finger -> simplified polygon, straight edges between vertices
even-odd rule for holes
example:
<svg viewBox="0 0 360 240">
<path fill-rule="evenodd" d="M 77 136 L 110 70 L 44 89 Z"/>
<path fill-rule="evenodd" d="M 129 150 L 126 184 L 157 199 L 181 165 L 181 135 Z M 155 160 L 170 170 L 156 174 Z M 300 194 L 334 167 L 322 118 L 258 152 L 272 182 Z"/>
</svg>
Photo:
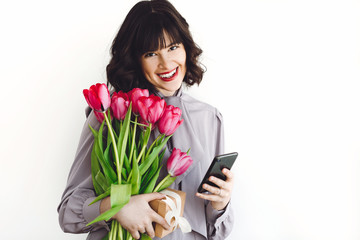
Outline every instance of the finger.
<svg viewBox="0 0 360 240">
<path fill-rule="evenodd" d="M 196 193 L 196 196 L 205 200 L 208 200 L 214 202 L 221 202 L 222 198 L 220 196 L 212 194 L 206 194 Z"/>
<path fill-rule="evenodd" d="M 160 193 L 155 192 L 155 193 L 142 194 L 144 195 L 144 199 L 149 202 L 157 199 L 161 199 L 165 198 L 165 195 Z"/>
<path fill-rule="evenodd" d="M 140 235 L 138 231 L 130 231 L 130 235 L 131 234 L 133 238 L 138 239 L 140 238 Z"/>
<path fill-rule="evenodd" d="M 222 170 L 223 174 L 228 178 L 226 178 L 226 182 L 230 182 L 233 181 L 234 175 L 229 169 L 225 168 Z"/>
<path fill-rule="evenodd" d="M 141 233 L 145 233 L 146 231 L 144 226 L 140 226 L 142 227 L 139 227 L 138 231 Z"/>
<path fill-rule="evenodd" d="M 154 228 L 153 227 L 151 223 L 150 225 L 146 226 L 146 231 L 147 235 L 151 237 L 152 238 L 156 237 L 155 236 Z"/>
<path fill-rule="evenodd" d="M 165 219 L 154 211 L 152 217 L 152 222 L 158 223 L 158 224 L 162 225 L 164 229 L 169 230 L 171 229 L 170 225 L 167 223 Z"/>
<path fill-rule="evenodd" d="M 220 188 L 223 188 L 225 186 L 226 182 L 220 179 L 213 176 L 212 175 L 209 179 L 209 181 L 214 183 L 215 184 Z"/>
<path fill-rule="evenodd" d="M 213 194 L 218 195 L 220 194 L 220 189 L 216 187 L 211 186 L 207 184 L 203 184 L 203 188 Z"/>
</svg>

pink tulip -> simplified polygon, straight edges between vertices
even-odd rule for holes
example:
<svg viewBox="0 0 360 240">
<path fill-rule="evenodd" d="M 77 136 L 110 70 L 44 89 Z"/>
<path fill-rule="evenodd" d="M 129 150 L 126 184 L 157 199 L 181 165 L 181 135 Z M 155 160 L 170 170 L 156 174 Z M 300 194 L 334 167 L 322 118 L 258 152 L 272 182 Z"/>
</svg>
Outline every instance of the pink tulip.
<svg viewBox="0 0 360 240">
<path fill-rule="evenodd" d="M 95 111 L 94 112 L 94 113 L 96 117 L 96 118 L 101 124 L 103 122 L 105 118 L 103 113 Z"/>
<path fill-rule="evenodd" d="M 159 120 L 158 123 L 158 128 L 160 132 L 161 133 L 166 135 L 167 136 L 172 135 L 178 127 L 182 124 L 183 120 L 182 118 L 180 121 L 181 113 L 181 109 L 173 106 L 171 105 L 166 106 L 166 107 L 162 116 Z"/>
<path fill-rule="evenodd" d="M 128 110 L 129 104 L 129 98 L 127 94 L 120 91 L 118 92 L 114 92 L 111 98 L 111 106 L 112 114 L 116 119 L 120 120 L 124 120 L 125 117 Z"/>
<path fill-rule="evenodd" d="M 138 119 L 138 123 L 145 125 L 144 127 L 141 125 L 140 124 L 140 128 L 145 131 L 146 129 L 146 127 L 145 126 L 150 126 L 149 125 L 149 124 L 150 123 L 145 120 L 140 116 Z M 156 126 L 157 125 L 152 124 L 152 126 L 151 130 L 154 130 Z"/>
<path fill-rule="evenodd" d="M 186 171 L 193 162 L 193 161 L 190 156 L 188 156 L 186 152 L 181 152 L 181 150 L 179 149 L 174 148 L 170 157 L 168 158 L 167 163 L 167 170 L 168 172 L 172 177 L 181 175 L 182 174 L 186 172 Z"/>
<path fill-rule="evenodd" d="M 137 104 L 140 116 L 142 117 L 142 119 L 149 123 L 155 124 L 159 119 L 162 115 L 165 107 L 166 105 L 165 100 L 164 100 L 157 96 L 153 95 L 147 97 L 144 96 L 139 98 Z"/>
<path fill-rule="evenodd" d="M 149 97 L 149 93 L 147 89 L 133 88 L 128 94 L 129 97 L 132 103 L 132 112 L 137 115 L 139 115 L 138 104 L 138 99 L 143 96 Z"/>
<path fill-rule="evenodd" d="M 89 89 L 85 89 L 84 88 L 83 93 L 88 104 L 93 110 L 100 112 L 105 112 L 110 106 L 110 96 L 109 91 L 106 85 L 107 84 L 101 83 L 103 84 L 97 83 L 96 85 L 92 85 Z"/>
</svg>

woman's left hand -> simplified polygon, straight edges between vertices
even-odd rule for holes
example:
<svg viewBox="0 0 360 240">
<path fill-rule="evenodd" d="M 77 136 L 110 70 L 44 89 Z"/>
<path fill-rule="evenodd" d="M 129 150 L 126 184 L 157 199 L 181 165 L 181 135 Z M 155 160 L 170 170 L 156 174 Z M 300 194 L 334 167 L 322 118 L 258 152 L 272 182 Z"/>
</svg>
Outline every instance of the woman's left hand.
<svg viewBox="0 0 360 240">
<path fill-rule="evenodd" d="M 208 200 L 211 202 L 213 208 L 217 210 L 222 210 L 226 207 L 229 202 L 231 198 L 234 182 L 234 178 L 233 173 L 229 170 L 225 168 L 222 171 L 227 178 L 226 181 L 220 179 L 213 176 L 209 177 L 209 181 L 217 185 L 219 187 L 214 187 L 210 185 L 206 184 L 203 185 L 203 188 L 209 192 L 209 194 L 197 193 L 196 192 L 196 196 L 203 199 Z"/>
</svg>

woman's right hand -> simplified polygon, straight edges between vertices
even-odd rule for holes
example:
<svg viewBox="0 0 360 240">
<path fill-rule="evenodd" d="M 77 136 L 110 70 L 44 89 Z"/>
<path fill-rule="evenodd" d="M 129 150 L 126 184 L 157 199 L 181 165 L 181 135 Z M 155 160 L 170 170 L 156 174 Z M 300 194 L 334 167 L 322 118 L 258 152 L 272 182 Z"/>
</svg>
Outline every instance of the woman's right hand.
<svg viewBox="0 0 360 240">
<path fill-rule="evenodd" d="M 167 224 L 166 220 L 157 213 L 150 207 L 149 202 L 153 200 L 159 199 L 163 199 L 164 195 L 157 193 L 150 193 L 148 194 L 143 194 L 131 196 L 129 201 L 118 213 L 114 215 L 112 219 L 117 220 L 121 225 L 124 228 L 131 234 L 133 238 L 138 239 L 140 238 L 140 233 L 147 233 L 152 239 L 155 235 L 154 229 L 153 227 L 152 222 L 158 223 L 163 226 L 167 231 L 171 227 Z M 100 212 L 102 213 L 110 209 L 111 204 L 109 196 L 101 201 L 100 208 Z"/>
</svg>

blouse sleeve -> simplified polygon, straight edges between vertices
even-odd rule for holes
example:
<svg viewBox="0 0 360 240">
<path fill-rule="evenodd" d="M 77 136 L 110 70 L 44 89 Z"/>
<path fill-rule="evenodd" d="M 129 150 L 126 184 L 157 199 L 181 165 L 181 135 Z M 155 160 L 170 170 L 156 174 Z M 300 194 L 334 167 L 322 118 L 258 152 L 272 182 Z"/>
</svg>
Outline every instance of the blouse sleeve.
<svg viewBox="0 0 360 240">
<path fill-rule="evenodd" d="M 64 232 L 75 233 L 83 233 L 91 231 L 96 231 L 102 228 L 109 230 L 108 224 L 104 221 L 95 223 L 89 226 L 85 226 L 100 214 L 100 201 L 89 206 L 89 205 L 95 198 L 95 192 L 93 186 L 91 174 L 91 154 L 93 142 L 93 135 L 89 127 L 90 124 L 94 129 L 99 129 L 100 125 L 92 111 L 86 121 L 82 131 L 79 143 L 74 162 L 69 173 L 67 184 L 60 203 L 58 207 L 59 219 L 60 226 Z"/>
<path fill-rule="evenodd" d="M 230 233 L 233 227 L 234 221 L 234 214 L 233 210 L 231 206 L 231 200 L 224 210 L 219 211 L 213 208 L 211 204 L 206 200 L 206 212 L 207 228 L 208 240 L 216 240 L 225 239 Z M 214 137 L 215 141 L 214 146 L 214 156 L 224 153 L 224 133 L 223 120 L 222 116 L 220 112 L 216 111 L 216 117 L 214 127 L 215 131 L 214 132 L 215 136 Z"/>
</svg>

